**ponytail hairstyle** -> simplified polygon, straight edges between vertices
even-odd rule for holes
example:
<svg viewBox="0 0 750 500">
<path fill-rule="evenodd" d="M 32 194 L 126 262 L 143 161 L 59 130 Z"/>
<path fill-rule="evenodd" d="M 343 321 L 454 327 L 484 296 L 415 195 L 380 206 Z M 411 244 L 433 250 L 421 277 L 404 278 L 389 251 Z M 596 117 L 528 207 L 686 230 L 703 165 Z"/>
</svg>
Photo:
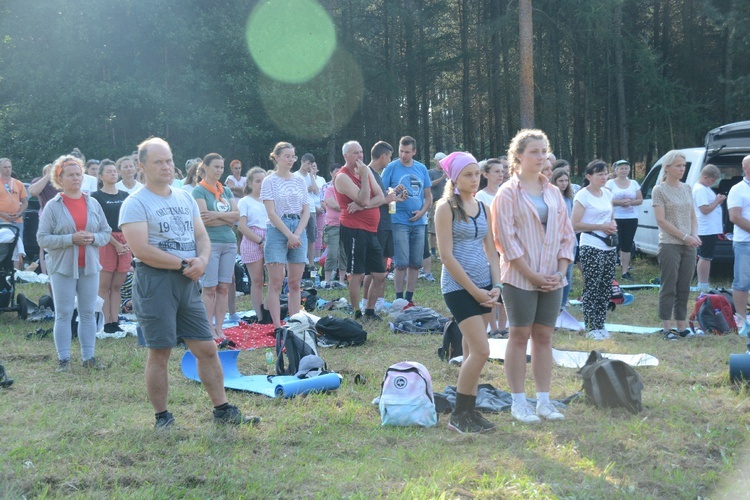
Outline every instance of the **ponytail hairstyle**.
<svg viewBox="0 0 750 500">
<path fill-rule="evenodd" d="M 543 140 L 549 148 L 549 141 L 545 133 L 538 129 L 521 129 L 512 140 L 509 146 L 507 155 L 511 175 L 520 172 L 520 162 L 518 155 L 524 152 L 527 145 L 530 141 L 537 140 Z"/>
<path fill-rule="evenodd" d="M 223 158 L 220 154 L 216 153 L 208 153 L 199 164 L 197 168 L 197 172 L 199 176 L 204 180 L 206 176 L 205 169 L 212 161 L 217 160 L 223 160 Z"/>
<path fill-rule="evenodd" d="M 483 174 L 488 174 L 491 170 L 493 165 L 499 165 L 502 171 L 502 161 L 497 158 L 492 158 L 485 161 L 480 165 L 480 169 L 482 174 L 480 177 L 480 182 L 478 190 L 484 189 L 488 184 L 488 178 Z"/>
<path fill-rule="evenodd" d="M 290 149 L 294 149 L 294 147 L 291 143 L 287 142 L 278 142 L 274 147 L 272 151 L 269 156 L 270 160 L 273 162 L 275 171 L 277 168 L 277 159 L 281 153 L 282 150 L 292 148 Z"/>
<path fill-rule="evenodd" d="M 246 196 L 252 194 L 252 182 L 255 175 L 258 174 L 266 175 L 266 171 L 262 168 L 258 166 L 254 166 L 247 173 L 245 177 L 246 181 L 243 191 Z"/>
<path fill-rule="evenodd" d="M 670 150 L 665 156 L 663 162 L 663 167 L 664 167 L 662 175 L 658 183 L 659 184 L 663 183 L 666 179 L 666 168 L 670 166 L 675 163 L 675 162 L 678 157 L 686 160 L 685 155 L 681 152 L 677 150 Z"/>
<path fill-rule="evenodd" d="M 441 200 L 450 206 L 452 213 L 453 220 L 461 220 L 467 223 L 468 218 L 462 201 L 453 181 L 448 177 Z"/>
</svg>

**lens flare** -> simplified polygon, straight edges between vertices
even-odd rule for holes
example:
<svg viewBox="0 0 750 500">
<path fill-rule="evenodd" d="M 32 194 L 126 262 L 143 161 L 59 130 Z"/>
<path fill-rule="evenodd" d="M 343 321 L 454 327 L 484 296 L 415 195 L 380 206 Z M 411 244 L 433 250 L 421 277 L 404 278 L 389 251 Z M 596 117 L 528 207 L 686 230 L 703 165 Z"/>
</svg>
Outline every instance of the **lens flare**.
<svg viewBox="0 0 750 500">
<path fill-rule="evenodd" d="M 355 60 L 348 52 L 338 49 L 332 57 L 329 64 L 313 79 L 303 84 L 295 85 L 282 83 L 268 79 L 259 81 L 261 102 L 267 114 L 276 126 L 293 136 L 308 139 L 321 139 L 329 137 L 348 123 L 360 104 L 363 96 L 364 82 L 361 71 Z"/>
<path fill-rule="evenodd" d="M 257 4 L 251 13 L 246 28 L 246 38 L 250 54 L 261 71 L 270 78 L 277 81 L 292 84 L 304 83 L 319 74 L 329 61 L 336 47 L 336 35 L 334 23 L 324 8 L 314 0 L 266 0 Z"/>
</svg>

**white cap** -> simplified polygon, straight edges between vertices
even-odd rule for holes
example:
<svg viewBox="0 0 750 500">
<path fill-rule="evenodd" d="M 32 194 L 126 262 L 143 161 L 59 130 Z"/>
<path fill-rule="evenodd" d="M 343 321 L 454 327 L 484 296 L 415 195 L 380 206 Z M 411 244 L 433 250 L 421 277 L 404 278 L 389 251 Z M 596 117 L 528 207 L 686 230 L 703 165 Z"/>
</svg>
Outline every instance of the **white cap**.
<svg viewBox="0 0 750 500">
<path fill-rule="evenodd" d="M 439 161 L 445 158 L 446 158 L 447 155 L 441 152 L 437 152 L 434 158 L 437 161 Z"/>
</svg>

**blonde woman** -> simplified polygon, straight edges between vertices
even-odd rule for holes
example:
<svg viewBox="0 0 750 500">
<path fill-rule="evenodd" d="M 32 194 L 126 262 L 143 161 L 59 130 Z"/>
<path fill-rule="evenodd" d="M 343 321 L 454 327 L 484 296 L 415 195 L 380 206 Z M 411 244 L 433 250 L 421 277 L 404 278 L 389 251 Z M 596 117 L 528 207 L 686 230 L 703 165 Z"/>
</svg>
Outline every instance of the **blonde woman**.
<svg viewBox="0 0 750 500">
<path fill-rule="evenodd" d="M 71 370 L 70 356 L 72 336 L 71 321 L 74 309 L 78 311 L 78 336 L 81 348 L 83 367 L 97 369 L 106 368 L 94 357 L 96 336 L 95 311 L 100 272 L 99 249 L 110 241 L 111 230 L 104 213 L 98 202 L 82 191 L 83 167 L 82 161 L 73 156 L 67 155 L 58 158 L 53 164 L 50 182 L 61 192 L 48 202 L 40 220 L 37 235 L 39 246 L 48 250 L 47 265 L 54 296 L 55 308 L 54 340 L 58 356 L 57 373 Z"/>
<path fill-rule="evenodd" d="M 549 399 L 553 363 L 551 341 L 560 306 L 567 268 L 573 258 L 574 236 L 566 205 L 559 190 L 541 172 L 547 162 L 548 139 L 541 130 L 523 129 L 512 139 L 508 152 L 508 158 L 513 174 L 510 180 L 503 184 L 493 203 L 492 217 L 495 246 L 500 255 L 503 290 L 502 294 L 510 325 L 509 337 L 505 357 L 505 370 L 513 400 L 511 411 L 512 417 L 523 423 L 538 423 L 543 418 L 549 420 L 561 420 L 565 418 Z M 524 388 L 526 373 L 526 351 L 529 338 L 531 342 L 532 371 L 536 389 L 537 403 L 536 410 L 527 402 Z"/>
<path fill-rule="evenodd" d="M 697 249 L 702 243 L 697 235 L 698 225 L 694 209 L 691 187 L 681 182 L 686 166 L 686 157 L 678 151 L 672 150 L 666 154 L 663 161 L 664 173 L 659 184 L 655 186 L 652 193 L 654 213 L 659 230 L 658 260 L 660 269 L 660 284 L 658 308 L 659 316 L 663 323 L 663 334 L 665 339 L 672 340 L 689 337 L 694 334 L 687 327 L 687 307 L 690 290 L 690 284 L 695 270 Z M 671 328 L 674 317 L 676 329 Z"/>
<path fill-rule="evenodd" d="M 269 156 L 276 168 L 262 181 L 260 198 L 266 207 L 269 219 L 264 250 L 264 257 L 268 273 L 269 285 L 266 302 L 275 328 L 279 328 L 281 323 L 279 298 L 285 275 L 288 271 L 288 284 L 289 288 L 288 301 L 290 316 L 300 311 L 300 290 L 301 280 L 307 258 L 307 250 L 308 238 L 305 232 L 310 213 L 309 201 L 307 187 L 304 180 L 290 171 L 297 159 L 293 145 L 287 142 L 279 142 Z"/>
</svg>

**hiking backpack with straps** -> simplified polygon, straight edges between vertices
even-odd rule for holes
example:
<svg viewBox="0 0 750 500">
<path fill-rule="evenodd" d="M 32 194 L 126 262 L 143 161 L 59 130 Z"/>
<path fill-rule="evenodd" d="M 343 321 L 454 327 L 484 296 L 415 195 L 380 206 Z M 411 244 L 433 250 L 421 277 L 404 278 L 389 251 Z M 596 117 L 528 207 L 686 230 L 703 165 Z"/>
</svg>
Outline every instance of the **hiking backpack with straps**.
<svg viewBox="0 0 750 500">
<path fill-rule="evenodd" d="M 277 359 L 276 370 L 278 375 L 294 375 L 299 369 L 300 360 L 304 357 L 311 354 L 318 356 L 316 331 L 308 324 L 291 320 L 288 324 L 276 330 L 276 351 Z"/>
<path fill-rule="evenodd" d="M 600 352 L 593 350 L 586 363 L 578 372 L 583 379 L 583 387 L 587 400 L 598 407 L 625 408 L 633 414 L 640 412 L 642 408 L 641 393 L 643 386 L 639 376 L 633 367 L 622 361 L 603 358 Z"/>
<path fill-rule="evenodd" d="M 437 422 L 437 418 L 430 374 L 424 365 L 417 362 L 404 361 L 393 365 L 386 370 L 381 387 L 381 393 L 378 401 L 382 425 L 405 426 L 410 426 L 414 425 L 426 427 L 434 426 Z"/>
</svg>

